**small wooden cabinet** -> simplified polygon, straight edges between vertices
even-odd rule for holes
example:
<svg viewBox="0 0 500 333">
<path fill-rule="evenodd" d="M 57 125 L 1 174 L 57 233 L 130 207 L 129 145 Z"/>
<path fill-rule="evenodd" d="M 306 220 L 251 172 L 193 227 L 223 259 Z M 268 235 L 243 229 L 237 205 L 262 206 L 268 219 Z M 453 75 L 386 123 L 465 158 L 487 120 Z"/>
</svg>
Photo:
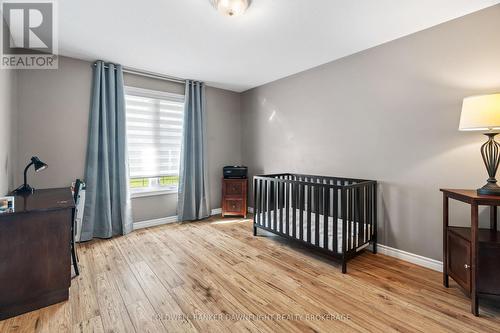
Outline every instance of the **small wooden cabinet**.
<svg viewBox="0 0 500 333">
<path fill-rule="evenodd" d="M 233 216 L 243 216 L 245 219 L 247 216 L 247 179 L 222 179 L 222 215 L 223 217 L 228 215 Z"/>
<path fill-rule="evenodd" d="M 474 315 L 479 315 L 478 297 L 483 295 L 494 296 L 500 296 L 500 235 L 497 224 L 497 206 L 500 206 L 500 196 L 477 195 L 476 190 L 454 190 L 442 189 L 443 195 L 443 283 L 445 287 L 449 286 L 449 277 L 453 278 L 464 290 L 471 299 L 471 310 Z M 449 226 L 449 198 L 469 204 L 471 208 L 471 227 L 466 227 Z M 490 229 L 479 228 L 478 217 L 478 208 L 480 206 L 490 206 Z"/>
</svg>

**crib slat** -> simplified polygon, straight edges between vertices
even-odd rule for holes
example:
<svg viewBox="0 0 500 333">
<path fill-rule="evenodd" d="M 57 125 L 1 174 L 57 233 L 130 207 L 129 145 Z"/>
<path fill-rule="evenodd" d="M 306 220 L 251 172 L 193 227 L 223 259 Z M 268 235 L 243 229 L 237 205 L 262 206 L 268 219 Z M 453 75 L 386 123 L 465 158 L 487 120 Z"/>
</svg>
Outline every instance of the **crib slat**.
<svg viewBox="0 0 500 333">
<path fill-rule="evenodd" d="M 290 208 L 290 189 L 291 185 L 289 183 L 285 183 L 285 198 L 286 220 L 286 234 L 289 235 L 290 235 L 290 212 L 289 214 Z M 289 176 L 287 176 L 286 179 L 289 180 Z"/>
<path fill-rule="evenodd" d="M 350 247 L 349 232 L 351 217 L 350 213 L 351 211 L 350 207 L 351 205 L 351 191 L 349 188 L 347 191 L 347 220 L 346 233 L 347 237 L 346 242 L 346 250 L 349 250 Z"/>
<path fill-rule="evenodd" d="M 341 206 L 342 226 L 342 254 L 345 255 L 347 247 L 347 209 L 348 211 L 347 202 L 347 197 L 348 197 L 346 189 L 342 189 L 341 192 Z"/>
<path fill-rule="evenodd" d="M 331 189 L 327 187 L 324 187 L 323 208 L 324 228 L 323 227 L 324 236 L 323 234 L 324 239 L 323 244 L 325 249 L 328 249 L 329 244 L 328 229 L 329 214 L 330 200 L 330 195 Z M 333 237 L 335 237 L 337 233 L 333 232 Z M 333 250 L 337 250 L 334 247 Z"/>
<path fill-rule="evenodd" d="M 321 191 L 322 187 L 318 184 L 318 185 L 314 187 L 315 196 L 314 198 L 315 218 L 315 244 L 316 246 L 320 246 L 319 240 L 320 230 L 320 205 L 322 197 L 322 193 Z"/>
<path fill-rule="evenodd" d="M 261 224 L 264 226 L 266 226 L 265 206 L 265 197 L 266 193 L 265 188 L 265 180 L 261 180 L 260 193 L 260 199 L 261 205 L 260 203 L 261 213 Z"/>
<path fill-rule="evenodd" d="M 269 225 L 267 226 L 272 229 L 273 218 L 272 213 L 273 215 L 273 182 L 270 180 L 268 180 L 267 183 L 267 193 L 267 217 Z"/>
<path fill-rule="evenodd" d="M 332 216 L 333 222 L 332 226 L 333 238 L 333 242 L 332 247 L 335 252 L 338 252 L 338 222 L 339 216 L 338 212 L 339 204 L 339 198 L 338 194 L 339 190 L 337 189 L 333 189 L 333 193 Z"/>
<path fill-rule="evenodd" d="M 349 189 L 349 209 L 348 228 L 348 250 L 352 250 L 352 245 L 353 237 L 352 239 L 353 222 L 354 218 L 353 217 L 353 210 L 354 206 L 353 203 L 354 193 L 353 189 Z"/>
<path fill-rule="evenodd" d="M 269 185 L 267 180 L 264 180 L 264 209 L 265 221 L 265 225 L 266 227 L 270 227 L 270 222 L 268 213 L 269 209 L 268 201 L 269 199 Z"/>
<path fill-rule="evenodd" d="M 362 231 L 362 243 L 364 244 L 366 241 L 366 195 L 365 193 L 366 187 L 362 187 L 360 190 L 361 194 L 360 202 L 362 207 L 361 208 L 361 227 L 363 228 Z"/>
<path fill-rule="evenodd" d="M 264 209 L 263 202 L 264 192 L 263 188 L 264 188 L 263 180 L 261 179 L 259 179 L 259 195 L 258 199 L 259 203 L 259 221 L 260 225 L 264 225 Z"/>
<path fill-rule="evenodd" d="M 298 188 L 297 184 L 293 183 L 292 184 L 292 217 L 293 221 L 292 226 L 292 237 L 297 238 L 296 226 L 297 216 L 296 216 L 298 205 L 297 200 L 298 192 Z"/>
<path fill-rule="evenodd" d="M 367 213 L 366 208 L 367 210 L 366 203 L 367 198 L 366 195 L 366 186 L 362 188 L 362 203 L 363 207 L 362 212 L 363 230 L 363 243 L 366 243 L 367 241 L 367 236 L 366 232 L 367 230 L 366 223 L 367 217 Z"/>
<path fill-rule="evenodd" d="M 258 186 L 259 189 L 257 201 L 258 201 L 259 211 L 259 224 L 262 225 L 264 224 L 263 219 L 263 208 L 262 204 L 263 192 L 263 186 L 262 179 L 259 179 L 258 182 L 259 185 Z"/>
<path fill-rule="evenodd" d="M 351 233 L 350 235 L 349 231 L 351 224 L 352 219 L 351 214 L 351 204 L 352 200 L 351 189 L 348 189 L 347 192 L 347 230 L 346 228 L 347 240 L 346 244 L 347 248 L 346 249 L 348 252 L 351 247 L 351 243 L 350 239 Z"/>
<path fill-rule="evenodd" d="M 275 224 L 275 218 L 273 221 L 273 211 L 274 213 L 273 206 L 274 202 L 273 201 L 273 187 L 274 183 L 272 180 L 268 180 L 268 208 L 267 213 L 268 211 L 269 228 L 273 229 L 273 224 Z"/>
<path fill-rule="evenodd" d="M 373 238 L 374 225 L 375 203 L 374 192 L 374 188 L 373 184 L 370 188 L 370 238 Z"/>
<path fill-rule="evenodd" d="M 306 195 L 307 195 L 306 199 L 307 203 L 307 223 L 306 238 L 308 243 L 311 243 L 311 219 L 312 199 L 312 186 L 308 184 Z"/>
<path fill-rule="evenodd" d="M 352 189 L 351 190 L 352 199 L 351 206 L 351 224 L 350 235 L 351 235 L 350 239 L 351 243 L 350 250 L 354 248 L 355 248 L 356 237 L 355 233 L 356 221 L 356 189 L 354 188 Z"/>
<path fill-rule="evenodd" d="M 258 194 L 258 184 L 260 180 L 254 178 L 254 185 L 253 189 L 254 193 L 254 219 L 255 223 L 260 224 L 259 216 L 258 211 L 259 207 L 258 202 L 259 195 Z"/>
<path fill-rule="evenodd" d="M 303 239 L 303 204 L 304 194 L 303 189 L 304 191 L 303 185 L 299 184 L 298 187 L 298 212 L 297 212 L 299 216 L 298 215 L 299 224 L 297 232 L 297 236 L 299 239 Z"/>
<path fill-rule="evenodd" d="M 365 207 L 366 213 L 366 223 L 366 241 L 369 241 L 370 239 L 370 231 L 369 227 L 370 219 L 370 191 L 371 185 L 368 185 L 366 188 L 365 193 L 365 197 L 366 203 Z"/>
<path fill-rule="evenodd" d="M 280 182 L 278 184 L 278 197 L 279 217 L 279 224 L 280 226 L 279 231 L 283 233 L 284 233 L 283 222 L 283 211 L 284 201 L 283 203 L 284 198 L 283 193 L 284 187 L 284 183 Z M 279 179 L 283 179 L 282 175 Z"/>
<path fill-rule="evenodd" d="M 276 180 L 272 180 L 273 195 L 272 196 L 273 200 L 272 205 L 272 214 L 274 223 L 273 224 L 273 229 L 274 231 L 278 231 L 278 222 L 277 213 L 278 197 L 277 188 L 278 183 Z"/>
<path fill-rule="evenodd" d="M 351 205 L 351 221 L 350 225 L 351 229 L 350 230 L 350 236 L 351 245 L 349 249 L 351 250 L 351 249 L 355 248 L 356 237 L 355 233 L 356 221 L 356 190 L 354 187 L 351 191 L 352 198 Z"/>
<path fill-rule="evenodd" d="M 360 232 L 360 226 L 361 222 L 360 215 L 360 210 L 361 206 L 360 199 L 360 189 L 356 187 L 355 192 L 355 202 L 354 200 L 355 208 L 355 218 L 354 225 L 355 233 L 353 243 L 354 247 L 356 247 L 360 245 L 360 240 L 359 236 Z"/>
<path fill-rule="evenodd" d="M 372 185 L 373 187 L 373 196 L 372 200 L 373 206 L 373 215 L 372 219 L 373 223 L 372 228 L 372 236 L 375 242 L 377 241 L 377 185 L 376 183 Z"/>
<path fill-rule="evenodd" d="M 364 192 L 364 187 L 360 187 L 359 189 L 358 187 L 359 197 L 359 206 L 360 204 L 359 211 L 359 225 L 358 246 L 364 243 Z"/>
</svg>

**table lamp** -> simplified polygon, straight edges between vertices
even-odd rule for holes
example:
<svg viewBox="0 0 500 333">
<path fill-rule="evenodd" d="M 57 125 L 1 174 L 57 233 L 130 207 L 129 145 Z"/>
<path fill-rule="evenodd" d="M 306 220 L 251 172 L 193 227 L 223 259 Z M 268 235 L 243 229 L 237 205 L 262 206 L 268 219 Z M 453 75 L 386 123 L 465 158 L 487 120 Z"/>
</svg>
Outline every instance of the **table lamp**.
<svg viewBox="0 0 500 333">
<path fill-rule="evenodd" d="M 459 130 L 464 131 L 482 131 L 488 138 L 487 142 L 482 145 L 481 150 L 482 157 L 489 177 L 486 185 L 476 191 L 481 195 L 496 195 L 500 196 L 500 188 L 497 184 L 496 175 L 500 160 L 500 144 L 494 140 L 500 129 L 500 93 L 493 94 L 476 96 L 464 98 L 463 103 L 460 121 Z"/>
<path fill-rule="evenodd" d="M 29 168 L 33 165 L 34 165 L 35 172 L 39 172 L 47 168 L 47 164 L 46 164 L 40 160 L 37 156 L 33 156 L 31 159 L 29 164 L 25 167 L 24 172 L 24 184 L 22 185 L 14 191 L 14 193 L 19 194 L 26 194 L 31 193 L 35 190 L 28 184 L 27 183 L 27 172 Z"/>
</svg>

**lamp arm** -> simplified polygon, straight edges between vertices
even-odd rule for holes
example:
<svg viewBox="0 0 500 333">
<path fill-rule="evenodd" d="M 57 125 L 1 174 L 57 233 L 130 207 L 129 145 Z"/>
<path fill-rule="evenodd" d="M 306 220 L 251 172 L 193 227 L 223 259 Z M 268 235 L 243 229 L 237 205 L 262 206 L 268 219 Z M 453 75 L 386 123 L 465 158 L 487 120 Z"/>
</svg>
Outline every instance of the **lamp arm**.
<svg viewBox="0 0 500 333">
<path fill-rule="evenodd" d="M 34 162 L 30 162 L 26 167 L 24 170 L 24 185 L 26 188 L 27 184 L 27 172 L 30 167 L 34 164 Z"/>
</svg>

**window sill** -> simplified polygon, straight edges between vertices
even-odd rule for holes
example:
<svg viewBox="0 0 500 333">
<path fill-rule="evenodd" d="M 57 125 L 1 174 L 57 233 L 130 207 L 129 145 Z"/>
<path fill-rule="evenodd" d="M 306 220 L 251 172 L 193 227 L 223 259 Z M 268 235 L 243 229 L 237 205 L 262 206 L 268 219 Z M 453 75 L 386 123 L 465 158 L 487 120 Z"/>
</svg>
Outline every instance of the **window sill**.
<svg viewBox="0 0 500 333">
<path fill-rule="evenodd" d="M 172 194 L 177 194 L 179 190 L 175 189 L 147 189 L 145 190 L 141 190 L 131 191 L 130 196 L 132 198 L 136 198 L 147 197 Z"/>
</svg>

